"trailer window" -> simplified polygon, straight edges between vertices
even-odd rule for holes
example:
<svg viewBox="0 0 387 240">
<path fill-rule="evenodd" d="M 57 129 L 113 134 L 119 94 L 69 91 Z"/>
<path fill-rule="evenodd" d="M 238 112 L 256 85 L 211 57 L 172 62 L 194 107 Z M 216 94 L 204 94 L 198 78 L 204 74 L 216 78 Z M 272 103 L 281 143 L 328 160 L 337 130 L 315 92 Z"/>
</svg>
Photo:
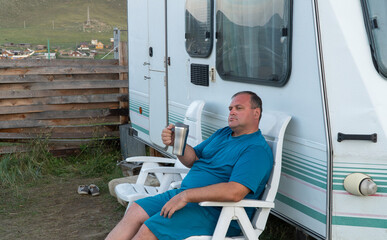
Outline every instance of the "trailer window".
<svg viewBox="0 0 387 240">
<path fill-rule="evenodd" d="M 365 23 L 367 27 L 371 49 L 373 56 L 375 66 L 378 72 L 385 77 L 387 77 L 387 14 L 387 1 L 362 0 L 363 9 L 365 18 Z"/>
<path fill-rule="evenodd" d="M 281 86 L 285 84 L 289 77 L 290 73 L 291 41 L 291 24 L 292 0 L 246 0 L 242 1 L 238 0 L 217 0 L 216 23 L 216 34 L 217 38 L 216 47 L 216 64 L 217 70 L 222 79 L 226 80 L 237 81 L 259 84 Z"/>
<path fill-rule="evenodd" d="M 212 49 L 213 35 L 213 0 L 186 0 L 185 26 L 186 52 L 192 57 L 208 57 L 211 53 Z"/>
</svg>

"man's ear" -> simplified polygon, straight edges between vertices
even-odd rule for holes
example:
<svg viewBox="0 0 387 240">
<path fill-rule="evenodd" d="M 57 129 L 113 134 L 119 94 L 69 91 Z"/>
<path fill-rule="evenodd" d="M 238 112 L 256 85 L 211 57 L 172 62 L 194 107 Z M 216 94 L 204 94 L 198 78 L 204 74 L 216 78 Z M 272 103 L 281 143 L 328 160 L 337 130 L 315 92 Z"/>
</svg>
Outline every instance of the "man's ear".
<svg viewBox="0 0 387 240">
<path fill-rule="evenodd" d="M 258 120 L 261 114 L 261 109 L 259 108 L 255 108 L 254 115 L 254 117 L 258 118 Z"/>
</svg>

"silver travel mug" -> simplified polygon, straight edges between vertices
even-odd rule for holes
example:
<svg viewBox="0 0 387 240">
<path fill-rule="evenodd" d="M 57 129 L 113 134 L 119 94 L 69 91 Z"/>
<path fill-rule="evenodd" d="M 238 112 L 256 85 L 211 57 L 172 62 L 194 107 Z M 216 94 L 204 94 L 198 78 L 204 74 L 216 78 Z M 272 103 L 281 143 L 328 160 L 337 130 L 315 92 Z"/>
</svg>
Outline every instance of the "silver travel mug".
<svg viewBox="0 0 387 240">
<path fill-rule="evenodd" d="M 189 126 L 183 123 L 179 122 L 178 121 L 175 125 L 174 131 L 175 133 L 174 141 L 173 154 L 177 155 L 178 156 L 183 156 L 187 140 L 189 130 Z"/>
</svg>

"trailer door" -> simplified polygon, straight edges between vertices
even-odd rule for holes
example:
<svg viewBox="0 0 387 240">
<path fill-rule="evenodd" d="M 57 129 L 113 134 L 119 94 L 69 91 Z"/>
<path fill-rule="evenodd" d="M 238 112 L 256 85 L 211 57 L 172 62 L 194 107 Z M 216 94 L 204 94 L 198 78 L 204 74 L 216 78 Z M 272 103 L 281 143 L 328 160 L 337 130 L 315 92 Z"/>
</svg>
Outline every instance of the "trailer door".
<svg viewBox="0 0 387 240">
<path fill-rule="evenodd" d="M 166 53 L 166 31 L 165 8 L 165 0 L 148 0 L 148 25 L 149 47 L 148 51 L 149 57 L 149 120 L 150 118 L 149 127 L 150 140 L 155 144 L 160 146 L 164 146 L 161 139 L 161 130 L 167 126 L 167 110 L 166 67 L 165 63 Z"/>
</svg>

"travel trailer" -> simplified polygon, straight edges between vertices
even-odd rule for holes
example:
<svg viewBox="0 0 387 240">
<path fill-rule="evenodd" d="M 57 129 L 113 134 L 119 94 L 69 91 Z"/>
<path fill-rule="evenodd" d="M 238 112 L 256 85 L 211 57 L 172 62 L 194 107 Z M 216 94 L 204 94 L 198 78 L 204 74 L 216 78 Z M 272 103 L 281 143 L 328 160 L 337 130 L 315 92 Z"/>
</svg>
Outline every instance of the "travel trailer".
<svg viewBox="0 0 387 240">
<path fill-rule="evenodd" d="M 263 99 L 263 113 L 271 111 L 283 112 L 293 117 L 285 134 L 282 174 L 274 214 L 302 229 L 310 235 L 320 239 L 348 240 L 361 239 L 387 239 L 387 47 L 387 1 L 363 0 L 243 0 L 128 0 L 129 90 L 131 132 L 134 138 L 171 156 L 171 151 L 162 144 L 160 133 L 167 124 L 182 121 L 187 108 L 192 101 L 201 99 L 206 102 L 202 115 L 202 135 L 205 140 L 216 130 L 227 125 L 228 107 L 232 95 L 239 91 L 248 90 L 256 92 Z"/>
</svg>

